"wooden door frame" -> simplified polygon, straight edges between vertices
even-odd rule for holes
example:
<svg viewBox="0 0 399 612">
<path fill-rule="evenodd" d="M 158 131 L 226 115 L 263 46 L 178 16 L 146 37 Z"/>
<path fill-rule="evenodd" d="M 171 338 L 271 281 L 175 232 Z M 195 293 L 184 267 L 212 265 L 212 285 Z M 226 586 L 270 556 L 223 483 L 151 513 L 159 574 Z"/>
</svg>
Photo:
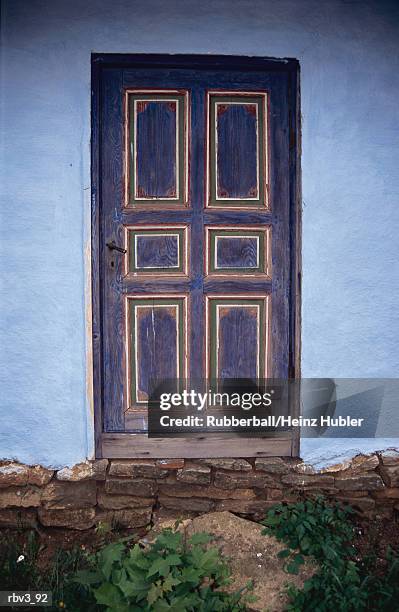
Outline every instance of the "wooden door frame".
<svg viewBox="0 0 399 612">
<path fill-rule="evenodd" d="M 100 97 L 102 72 L 104 68 L 166 68 L 257 71 L 275 71 L 287 73 L 288 79 L 289 129 L 289 198 L 290 220 L 289 224 L 290 240 L 289 337 L 289 377 L 299 379 L 301 375 L 301 178 L 300 69 L 298 60 L 289 58 L 280 59 L 221 55 L 106 54 L 92 54 L 91 59 L 91 209 L 92 321 L 93 387 L 95 450 L 96 457 L 123 458 L 156 456 L 160 458 L 177 457 L 181 458 L 200 457 L 204 455 L 201 438 L 198 438 L 200 449 L 196 448 L 195 439 L 180 440 L 178 445 L 174 439 L 149 439 L 144 434 L 103 432 L 103 363 L 101 329 L 100 238 L 100 220 L 101 208 L 100 175 L 101 144 L 100 139 Z M 207 442 L 206 457 L 279 456 L 299 456 L 299 429 L 288 436 L 279 435 L 252 438 L 250 454 L 241 448 L 239 438 L 225 434 Z M 294 413 L 299 413 L 299 396 L 294 403 Z"/>
</svg>

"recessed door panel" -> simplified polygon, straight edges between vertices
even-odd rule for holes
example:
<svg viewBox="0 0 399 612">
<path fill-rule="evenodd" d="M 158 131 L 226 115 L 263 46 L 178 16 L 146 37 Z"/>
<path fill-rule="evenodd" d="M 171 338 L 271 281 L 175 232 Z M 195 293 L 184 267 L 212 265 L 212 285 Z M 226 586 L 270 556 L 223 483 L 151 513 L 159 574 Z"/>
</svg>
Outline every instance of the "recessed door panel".
<svg viewBox="0 0 399 612">
<path fill-rule="evenodd" d="M 245 269 L 254 270 L 259 268 L 259 241 L 257 236 L 217 236 L 215 246 L 215 255 L 214 264 L 216 270 L 227 270 L 232 269 L 236 270 Z"/>
<path fill-rule="evenodd" d="M 261 275 L 271 278 L 271 230 L 269 226 L 262 229 L 253 229 L 247 226 L 238 227 L 233 225 L 232 227 L 206 227 L 206 274 L 211 275 L 234 275 L 239 277 L 243 275 Z"/>
<path fill-rule="evenodd" d="M 257 296 L 249 298 L 240 296 L 221 297 L 217 296 L 208 296 L 207 350 L 208 360 L 208 377 L 212 379 L 252 379 L 263 378 L 267 375 L 268 351 L 269 305 L 270 298 Z"/>
<path fill-rule="evenodd" d="M 181 206 L 186 204 L 187 193 L 188 147 L 187 143 L 188 135 L 188 93 L 171 91 L 146 93 L 130 91 L 127 95 L 127 106 L 129 131 L 127 137 L 129 164 L 128 182 L 129 206 Z"/>
<path fill-rule="evenodd" d="M 208 207 L 234 207 L 257 208 L 268 207 L 267 128 L 267 95 L 263 93 L 233 92 L 210 92 L 208 98 Z"/>
<path fill-rule="evenodd" d="M 188 259 L 188 226 L 157 226 L 139 226 L 126 228 L 127 273 L 136 276 L 148 275 L 152 276 L 175 275 L 187 275 Z"/>
<path fill-rule="evenodd" d="M 127 342 L 128 363 L 130 386 L 130 399 L 128 409 L 145 405 L 146 407 L 149 396 L 155 385 L 166 379 L 183 378 L 186 372 L 187 354 L 187 312 L 186 297 L 173 297 L 142 299 L 128 296 L 128 318 L 129 324 Z"/>
</svg>

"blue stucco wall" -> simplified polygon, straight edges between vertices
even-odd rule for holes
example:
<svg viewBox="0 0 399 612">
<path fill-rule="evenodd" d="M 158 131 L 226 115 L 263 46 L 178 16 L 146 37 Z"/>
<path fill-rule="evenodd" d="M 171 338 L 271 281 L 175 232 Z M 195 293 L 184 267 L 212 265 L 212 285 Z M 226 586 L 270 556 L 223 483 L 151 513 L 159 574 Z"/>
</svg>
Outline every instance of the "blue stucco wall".
<svg viewBox="0 0 399 612">
<path fill-rule="evenodd" d="M 4 138 L 1 271 L 5 282 L 1 310 L 3 376 L 0 436 L 0 457 L 56 466 L 76 463 L 93 453 L 92 417 L 86 391 L 86 306 L 87 265 L 84 254 L 89 236 L 90 194 L 90 52 L 220 53 L 299 58 L 302 74 L 303 152 L 303 303 L 302 364 L 304 376 L 353 377 L 397 376 L 399 369 L 398 169 L 399 3 L 380 0 L 177 0 L 28 0 L 6 0 L 3 4 L 1 76 L 2 98 L 2 130 Z M 326 450 L 311 448 L 308 456 L 321 456 Z M 383 441 L 370 441 L 377 449 Z"/>
</svg>

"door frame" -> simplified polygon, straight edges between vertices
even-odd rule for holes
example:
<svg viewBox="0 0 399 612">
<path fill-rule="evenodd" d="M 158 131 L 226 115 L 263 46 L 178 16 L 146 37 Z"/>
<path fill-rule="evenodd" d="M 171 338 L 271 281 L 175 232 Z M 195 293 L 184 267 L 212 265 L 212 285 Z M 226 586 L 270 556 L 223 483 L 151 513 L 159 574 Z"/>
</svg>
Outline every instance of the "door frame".
<svg viewBox="0 0 399 612">
<path fill-rule="evenodd" d="M 272 58 L 219 55 L 116 54 L 96 54 L 91 55 L 91 236 L 92 324 L 93 386 L 95 458 L 129 458 L 152 457 L 164 458 L 173 457 L 185 458 L 204 457 L 203 440 L 198 437 L 199 445 L 197 449 L 194 439 L 179 439 L 178 445 L 173 438 L 149 439 L 144 434 L 103 432 L 103 364 L 101 326 L 100 216 L 101 212 L 100 173 L 101 148 L 100 135 L 100 97 L 102 72 L 104 68 L 172 68 L 255 71 L 276 71 L 286 73 L 288 77 L 289 131 L 289 171 L 288 175 L 289 189 L 290 276 L 289 299 L 289 378 L 299 379 L 301 375 L 301 232 L 301 126 L 300 103 L 300 68 L 298 60 L 290 58 L 276 59 Z M 207 441 L 206 457 L 225 457 L 299 456 L 299 428 L 287 435 L 281 434 L 252 438 L 250 453 L 242 449 L 242 439 L 229 434 L 224 434 Z M 293 402 L 293 416 L 299 415 L 299 394 Z"/>
</svg>

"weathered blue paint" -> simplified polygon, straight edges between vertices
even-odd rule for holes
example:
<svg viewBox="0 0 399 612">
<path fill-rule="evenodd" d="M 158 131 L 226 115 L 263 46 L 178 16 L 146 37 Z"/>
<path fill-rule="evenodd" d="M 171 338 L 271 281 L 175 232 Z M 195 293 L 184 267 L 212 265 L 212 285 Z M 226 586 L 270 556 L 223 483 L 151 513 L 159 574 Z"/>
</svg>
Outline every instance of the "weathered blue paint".
<svg viewBox="0 0 399 612">
<path fill-rule="evenodd" d="M 155 306 L 152 308 L 140 309 L 137 319 L 138 330 L 137 337 L 138 381 L 138 400 L 146 399 L 150 391 L 150 385 L 152 381 L 177 377 L 177 352 L 179 348 L 177 342 L 178 331 L 177 316 L 177 310 L 172 310 Z M 136 348 L 133 341 L 133 350 L 132 359 L 136 358 L 134 353 Z"/>
<path fill-rule="evenodd" d="M 258 268 L 258 242 L 256 237 L 234 237 L 222 236 L 217 239 L 216 256 L 216 267 L 219 269 L 228 268 Z"/>
<path fill-rule="evenodd" d="M 210 116 L 209 121 L 209 199 L 212 206 L 253 206 L 262 208 L 267 205 L 266 198 L 265 180 L 266 168 L 265 133 L 266 119 L 265 115 L 267 100 L 265 92 L 269 86 L 268 82 L 261 79 L 255 70 L 251 71 L 243 68 L 248 78 L 246 88 L 244 82 L 240 92 L 232 83 L 228 88 L 220 77 L 221 72 L 215 73 L 215 93 L 210 92 L 209 97 Z"/>
<path fill-rule="evenodd" d="M 242 198 L 258 196 L 257 181 L 257 167 L 258 163 L 257 142 L 256 107 L 252 104 L 250 109 L 254 112 L 250 112 L 247 106 L 236 104 L 232 105 L 217 105 L 216 115 L 217 119 L 217 195 L 223 198 Z"/>
<path fill-rule="evenodd" d="M 257 371 L 257 364 L 259 357 L 259 348 L 257 338 L 258 334 L 257 330 L 259 322 L 256 308 L 246 307 L 224 306 L 219 314 L 218 359 L 217 377 L 221 379 L 234 379 L 241 378 L 256 379 L 258 374 Z"/>
<path fill-rule="evenodd" d="M 137 253 L 136 268 L 144 269 L 153 268 L 175 268 L 179 266 L 179 235 L 138 235 L 136 245 Z"/>
<path fill-rule="evenodd" d="M 303 212 L 303 281 L 302 368 L 304 376 L 396 376 L 399 370 L 398 319 L 399 296 L 397 242 L 399 231 L 399 207 L 397 203 L 397 175 L 399 107 L 398 3 L 393 0 L 350 2 L 343 0 L 236 0 L 169 2 L 158 0 L 90 0 L 86 2 L 54 0 L 5 0 L 2 18 L 2 55 L 3 135 L 8 148 L 2 164 L 3 201 L 2 206 L 3 257 L 1 265 L 6 290 L 1 303 L 3 369 L 0 456 L 57 466 L 76 463 L 93 453 L 92 419 L 86 394 L 87 350 L 84 312 L 91 298 L 83 298 L 89 266 L 83 252 L 89 243 L 90 205 L 90 52 L 226 53 L 298 58 L 300 62 L 303 124 L 302 156 Z M 302 456 L 320 464 L 357 452 L 394 446 L 394 440 L 365 440 L 303 441 Z"/>
<path fill-rule="evenodd" d="M 175 197 L 177 192 L 176 169 L 176 102 L 172 103 L 158 101 L 156 102 L 137 103 L 145 106 L 141 111 L 138 107 L 137 118 L 137 132 L 136 136 L 137 156 L 137 194 L 138 198 L 158 197 Z"/>
</svg>

